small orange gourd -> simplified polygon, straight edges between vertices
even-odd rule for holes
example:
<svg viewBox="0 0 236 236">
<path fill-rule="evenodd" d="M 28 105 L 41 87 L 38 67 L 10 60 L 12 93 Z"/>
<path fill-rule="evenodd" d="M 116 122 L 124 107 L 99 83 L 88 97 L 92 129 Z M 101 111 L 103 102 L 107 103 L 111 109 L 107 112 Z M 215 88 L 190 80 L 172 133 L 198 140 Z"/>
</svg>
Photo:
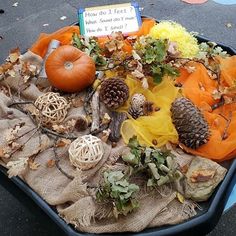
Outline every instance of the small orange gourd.
<svg viewBox="0 0 236 236">
<path fill-rule="evenodd" d="M 94 82 L 96 69 L 93 59 L 83 52 L 76 48 L 70 45 L 65 45 L 56 49 L 49 55 L 46 61 L 45 65 L 45 69 L 48 79 L 53 86 L 65 92 L 77 92 L 81 91 L 90 85 Z"/>
</svg>

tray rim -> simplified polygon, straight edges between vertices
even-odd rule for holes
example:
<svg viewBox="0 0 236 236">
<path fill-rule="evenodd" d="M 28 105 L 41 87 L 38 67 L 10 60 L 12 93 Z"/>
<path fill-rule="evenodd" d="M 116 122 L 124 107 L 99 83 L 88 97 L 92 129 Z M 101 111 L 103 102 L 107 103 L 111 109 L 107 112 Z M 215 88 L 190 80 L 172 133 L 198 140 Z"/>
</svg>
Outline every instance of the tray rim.
<svg viewBox="0 0 236 236">
<path fill-rule="evenodd" d="M 172 225 L 164 227 L 159 227 L 147 229 L 138 233 L 126 232 L 128 233 L 122 233 L 122 235 L 135 235 L 148 236 L 152 235 L 167 236 L 188 233 L 188 235 L 191 230 L 192 234 L 190 235 L 200 235 L 199 227 L 201 227 L 203 233 L 207 233 L 211 231 L 215 226 L 218 222 L 220 218 L 228 198 L 236 181 L 236 159 L 234 159 L 231 164 L 223 181 L 219 185 L 217 190 L 215 190 L 215 195 L 214 195 L 209 207 L 206 212 L 200 215 L 194 217 L 186 221 L 176 225 Z M 40 208 L 69 236 L 95 235 L 94 234 L 81 232 L 76 230 L 73 226 L 67 224 L 52 208 L 49 204 L 26 183 L 22 179 L 18 177 L 14 177 L 8 180 L 12 181 L 16 186 L 33 200 L 36 204 Z M 221 43 L 216 44 L 221 47 L 232 55 L 236 55 L 236 49 L 230 46 L 227 46 Z M 198 41 L 203 42 L 211 41 L 207 37 L 197 36 Z M 7 169 L 0 164 L 0 170 L 3 174 L 7 176 Z M 152 18 L 158 22 L 162 20 L 157 20 L 152 17 L 146 16 L 142 16 L 142 18 Z M 110 235 L 120 235 L 120 233 L 113 233 Z M 108 233 L 103 235 L 109 235 Z M 76 23 L 72 24 L 75 25 Z"/>
</svg>

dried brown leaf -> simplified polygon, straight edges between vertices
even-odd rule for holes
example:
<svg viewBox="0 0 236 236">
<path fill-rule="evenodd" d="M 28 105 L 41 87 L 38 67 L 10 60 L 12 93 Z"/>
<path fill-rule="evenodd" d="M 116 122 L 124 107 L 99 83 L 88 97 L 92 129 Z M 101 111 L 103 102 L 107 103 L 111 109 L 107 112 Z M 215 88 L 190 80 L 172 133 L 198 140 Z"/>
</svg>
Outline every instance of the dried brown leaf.
<svg viewBox="0 0 236 236">
<path fill-rule="evenodd" d="M 208 169 L 201 169 L 194 171 L 191 176 L 190 179 L 192 183 L 206 182 L 213 178 L 216 172 L 216 170 Z"/>
<path fill-rule="evenodd" d="M 109 124 L 111 120 L 111 118 L 108 113 L 105 113 L 102 119 L 102 124 Z"/>
<path fill-rule="evenodd" d="M 10 86 L 9 88 L 3 85 L 0 85 L 0 92 L 1 92 L 7 96 L 10 97 L 11 95 Z"/>
<path fill-rule="evenodd" d="M 105 48 L 110 52 L 116 51 L 117 50 L 116 43 L 113 39 L 112 41 L 109 41 L 105 43 Z"/>
<path fill-rule="evenodd" d="M 6 156 L 4 155 L 5 153 L 3 148 L 2 148 L 0 148 L 0 158 Z"/>
<path fill-rule="evenodd" d="M 81 97 L 77 97 L 73 99 L 72 98 L 71 104 L 72 102 L 72 106 L 76 108 L 81 107 L 83 106 L 84 102 L 82 98 Z"/>
<path fill-rule="evenodd" d="M 186 174 L 189 168 L 189 166 L 190 165 L 186 164 L 182 166 L 181 165 L 180 171 L 181 169 L 181 172 L 185 174 L 185 172 Z"/>
<path fill-rule="evenodd" d="M 39 168 L 40 164 L 36 162 L 31 158 L 29 158 L 28 163 L 30 169 L 33 170 L 37 170 Z"/>
<path fill-rule="evenodd" d="M 180 54 L 180 51 L 178 51 L 177 44 L 176 42 L 169 42 L 167 51 L 170 57 L 171 55 L 172 59 L 173 57 L 177 57 L 180 56 L 181 52 Z"/>
<path fill-rule="evenodd" d="M 16 48 L 11 50 L 7 60 L 12 63 L 15 63 L 19 58 L 21 54 L 19 48 Z"/>
<path fill-rule="evenodd" d="M 177 192 L 176 196 L 178 200 L 180 203 L 184 203 L 185 199 L 183 195 L 178 192 Z"/>
<path fill-rule="evenodd" d="M 71 144 L 71 140 L 63 138 L 60 138 L 56 143 L 56 147 L 63 147 Z"/>
<path fill-rule="evenodd" d="M 112 39 L 115 39 L 120 41 L 124 40 L 124 37 L 121 31 L 117 31 L 119 32 L 112 32 L 110 36 Z"/>
<path fill-rule="evenodd" d="M 0 72 L 3 73 L 4 73 L 10 69 L 14 68 L 13 67 L 13 64 L 9 62 L 5 62 L 7 63 L 2 64 L 0 68 Z"/>
<path fill-rule="evenodd" d="M 12 77 L 16 77 L 16 72 L 14 70 L 10 70 L 7 72 L 8 74 L 9 75 Z"/>
<path fill-rule="evenodd" d="M 55 160 L 52 159 L 47 162 L 47 167 L 49 168 L 53 168 L 55 165 Z"/>
<path fill-rule="evenodd" d="M 68 130 L 67 129 L 64 125 L 53 124 L 55 125 L 52 125 L 52 129 L 57 132 L 60 133 L 64 133 Z"/>
<path fill-rule="evenodd" d="M 214 100 L 216 100 L 220 99 L 222 97 L 222 93 L 216 89 L 214 91 L 213 89 L 212 96 Z"/>
<path fill-rule="evenodd" d="M 139 70 L 136 69 L 131 73 L 135 78 L 140 79 L 141 79 L 145 77 L 144 74 L 139 71 Z"/>
<path fill-rule="evenodd" d="M 108 140 L 109 136 L 111 132 L 111 130 L 109 129 L 107 130 L 103 130 L 101 134 L 100 135 L 100 139 L 104 142 L 106 143 Z"/>
<path fill-rule="evenodd" d="M 9 177 L 10 178 L 14 176 L 16 176 L 20 175 L 24 173 L 28 166 L 28 158 L 20 158 L 17 160 L 8 162 L 7 165 L 7 166 L 9 169 L 7 173 L 8 173 Z"/>
</svg>

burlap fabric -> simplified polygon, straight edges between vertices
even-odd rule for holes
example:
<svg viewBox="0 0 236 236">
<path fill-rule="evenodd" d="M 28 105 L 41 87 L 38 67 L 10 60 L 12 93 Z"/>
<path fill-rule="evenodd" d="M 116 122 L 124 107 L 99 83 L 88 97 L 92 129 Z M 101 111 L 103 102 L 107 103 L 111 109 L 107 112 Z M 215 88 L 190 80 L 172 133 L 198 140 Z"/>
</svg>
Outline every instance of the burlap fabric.
<svg viewBox="0 0 236 236">
<path fill-rule="evenodd" d="M 6 158 L 1 154 L 1 164 L 5 165 L 10 161 L 16 160 L 22 157 L 27 157 L 35 155 L 35 160 L 40 166 L 34 170 L 28 168 L 25 172 L 21 174 L 21 178 L 50 205 L 56 207 L 60 215 L 67 223 L 71 223 L 80 231 L 93 233 L 130 232 L 137 232 L 149 227 L 155 227 L 168 224 L 174 224 L 179 223 L 195 215 L 194 205 L 191 201 L 187 201 L 183 204 L 176 200 L 176 192 L 172 186 L 148 192 L 144 188 L 139 195 L 140 207 L 141 208 L 125 217 L 121 217 L 117 220 L 111 217 L 107 219 L 110 209 L 106 206 L 96 202 L 93 187 L 101 181 L 103 171 L 108 168 L 119 169 L 125 168 L 123 164 L 115 163 L 124 149 L 124 145 L 121 141 L 116 148 L 111 148 L 111 146 L 104 143 L 105 153 L 102 159 L 95 168 L 85 171 L 81 171 L 77 170 L 70 164 L 67 150 L 69 146 L 59 147 L 55 150 L 60 159 L 60 167 L 67 173 L 74 177 L 73 181 L 63 174 L 55 165 L 49 169 L 47 163 L 54 158 L 55 154 L 53 149 L 54 139 L 46 133 L 36 132 L 32 135 L 33 130 L 16 141 L 20 144 L 25 144 L 23 148 L 14 153 L 10 158 Z M 9 129 L 20 123 L 24 123 L 23 127 L 17 135 L 23 134 L 35 127 L 33 121 L 25 114 L 15 107 L 8 107 L 13 101 L 18 99 L 17 94 L 11 97 L 6 96 L 4 93 L 0 92 L 0 134 L 0 147 L 1 151 L 7 144 L 6 135 Z M 0 84 L 11 88 L 13 94 L 21 88 L 21 99 L 33 101 L 43 93 L 32 82 L 26 86 L 21 85 L 21 77 L 7 77 Z M 83 115 L 83 109 L 79 108 L 74 108 L 69 111 L 66 121 L 79 115 Z"/>
</svg>

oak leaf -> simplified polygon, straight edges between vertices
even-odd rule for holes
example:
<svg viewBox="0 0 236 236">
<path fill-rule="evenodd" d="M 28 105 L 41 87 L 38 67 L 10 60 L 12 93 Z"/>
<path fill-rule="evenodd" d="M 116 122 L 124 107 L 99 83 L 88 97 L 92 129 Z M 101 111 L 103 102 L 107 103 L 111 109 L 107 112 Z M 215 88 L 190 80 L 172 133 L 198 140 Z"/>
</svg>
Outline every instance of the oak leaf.
<svg viewBox="0 0 236 236">
<path fill-rule="evenodd" d="M 20 158 L 17 160 L 8 162 L 6 166 L 9 168 L 8 172 L 7 172 L 9 176 L 9 178 L 13 177 L 14 176 L 18 176 L 24 173 L 26 170 L 28 166 L 28 158 Z"/>
</svg>

